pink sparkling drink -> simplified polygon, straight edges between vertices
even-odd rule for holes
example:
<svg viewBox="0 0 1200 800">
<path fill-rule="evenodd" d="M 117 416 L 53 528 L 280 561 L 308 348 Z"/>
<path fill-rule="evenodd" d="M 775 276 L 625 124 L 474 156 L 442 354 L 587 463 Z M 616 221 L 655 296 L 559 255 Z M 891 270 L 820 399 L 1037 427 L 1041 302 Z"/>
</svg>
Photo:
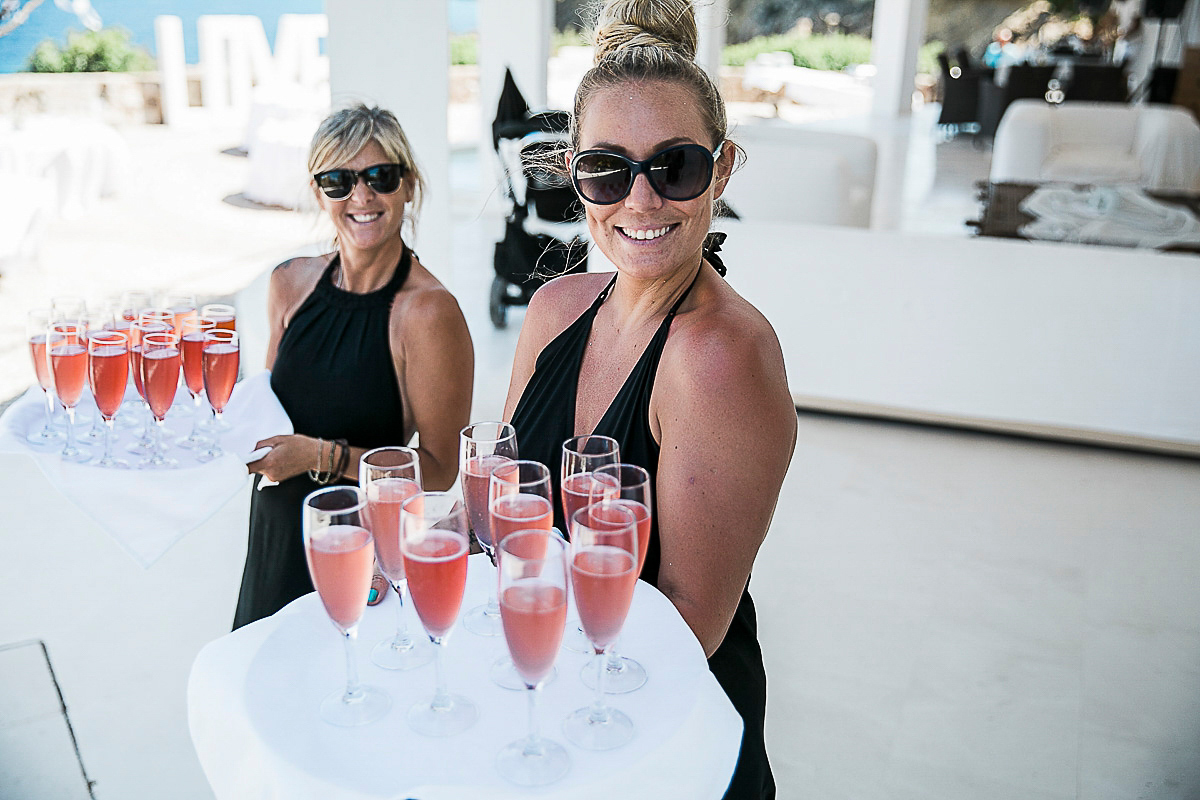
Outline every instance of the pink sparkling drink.
<svg viewBox="0 0 1200 800">
<path fill-rule="evenodd" d="M 365 608 L 373 570 L 374 549 L 371 545 L 371 535 L 365 528 L 352 525 L 333 525 L 324 529 L 319 537 L 310 538 L 306 554 L 313 583 L 328 614 L 338 627 L 345 630 L 357 625 Z"/>
<path fill-rule="evenodd" d="M 402 502 L 421 491 L 420 485 L 412 479 L 397 478 L 377 478 L 366 485 L 368 524 L 374 537 L 376 554 L 385 575 L 394 582 L 400 582 L 405 576 L 404 561 L 400 545 L 400 515 Z"/>
<path fill-rule="evenodd" d="M 561 588 L 536 579 L 518 581 L 504 589 L 500 596 L 500 606 L 505 638 L 514 663 L 523 680 L 531 686 L 540 683 L 552 670 L 563 637 L 567 608 L 566 592 Z"/>
<path fill-rule="evenodd" d="M 463 538 L 430 530 L 426 535 L 405 545 L 403 555 L 409 590 L 417 612 L 427 632 L 433 637 L 444 637 L 453 627 L 461 606 L 467 573 L 467 542 Z"/>
<path fill-rule="evenodd" d="M 553 524 L 553 510 L 549 500 L 539 495 L 521 493 L 499 496 L 492 501 L 490 510 L 492 534 L 494 538 L 494 544 L 497 548 L 507 535 L 519 530 L 534 529 L 550 531 Z"/>
</svg>

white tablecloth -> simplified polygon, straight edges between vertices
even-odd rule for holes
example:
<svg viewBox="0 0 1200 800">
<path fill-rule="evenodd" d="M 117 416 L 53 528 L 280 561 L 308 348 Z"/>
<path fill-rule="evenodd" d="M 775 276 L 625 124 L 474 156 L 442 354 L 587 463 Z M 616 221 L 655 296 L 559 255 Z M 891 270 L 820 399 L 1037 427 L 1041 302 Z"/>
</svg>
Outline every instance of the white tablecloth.
<svg viewBox="0 0 1200 800">
<path fill-rule="evenodd" d="M 551 798 L 720 798 L 733 774 L 743 723 L 708 669 L 699 644 L 670 601 L 650 585 L 640 581 L 619 649 L 645 665 L 650 681 L 638 691 L 609 697 L 612 705 L 629 715 L 637 729 L 632 743 L 600 754 L 582 750 L 564 740 L 559 723 L 571 711 L 592 702 L 593 692 L 582 685 L 579 672 L 591 658 L 562 649 L 557 662 L 558 677 L 544 687 L 539 709 L 540 731 L 568 749 L 572 769 L 560 782 L 537 790 L 520 790 L 501 779 L 493 764 L 498 749 L 527 733 L 525 693 L 500 689 L 489 680 L 486 667 L 506 649 L 502 637 L 483 638 L 456 626 L 443 657 L 450 691 L 468 696 L 479 707 L 480 719 L 470 730 L 450 738 L 425 738 L 410 731 L 404 717 L 410 705 L 433 692 L 433 664 L 409 671 L 386 671 L 369 663 L 369 649 L 395 631 L 395 597 L 365 612 L 356 647 L 361 680 L 387 691 L 393 702 L 385 718 L 360 728 L 342 729 L 323 723 L 317 714 L 321 698 L 345 684 L 343 645 L 314 593 L 301 598 L 276 614 L 207 644 L 193 664 L 188 691 L 189 726 L 199 759 L 218 800 L 265 798 L 363 800 L 370 798 L 501 798 L 532 795 Z M 483 601 L 495 573 L 485 556 L 471 557 L 464 611 Z M 410 632 L 422 631 L 409 605 Z"/>
<path fill-rule="evenodd" d="M 42 390 L 35 384 L 0 416 L 0 451 L 30 454 L 52 485 L 106 530 L 142 567 L 149 567 L 185 534 L 202 523 L 246 485 L 247 475 L 245 465 L 256 442 L 267 436 L 292 433 L 291 423 L 269 386 L 269 372 L 264 370 L 237 383 L 223 417 L 231 428 L 219 437 L 226 455 L 207 463 L 196 462 L 194 452 L 163 442 L 180 466 L 171 470 L 103 469 L 93 465 L 64 462 L 60 457 L 62 442 L 42 448 L 30 447 L 25 438 L 44 424 L 44 402 Z M 182 386 L 165 420 L 177 439 L 189 434 L 193 421 L 190 396 Z M 80 437 L 90 429 L 96 410 L 87 389 L 77 409 L 76 437 L 80 444 L 92 450 L 97 459 L 102 453 L 102 444 L 85 442 Z M 140 430 L 119 429 L 112 454 L 135 465 L 142 458 L 125 452 L 125 447 Z M 131 381 L 126 398 L 137 398 Z"/>
</svg>

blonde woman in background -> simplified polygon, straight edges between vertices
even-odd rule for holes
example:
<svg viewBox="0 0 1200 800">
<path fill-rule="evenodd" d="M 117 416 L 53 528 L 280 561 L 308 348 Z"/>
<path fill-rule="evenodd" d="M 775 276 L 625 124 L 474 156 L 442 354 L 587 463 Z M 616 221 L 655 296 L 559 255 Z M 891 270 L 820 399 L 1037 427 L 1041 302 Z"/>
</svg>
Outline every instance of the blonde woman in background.
<svg viewBox="0 0 1200 800">
<path fill-rule="evenodd" d="M 326 255 L 293 259 L 278 266 L 271 277 L 268 305 L 270 332 L 267 355 L 272 387 L 293 423 L 296 434 L 268 438 L 257 445 L 271 450 L 247 468 L 280 484 L 252 492 L 248 551 L 234 623 L 234 629 L 273 613 L 312 589 L 302 544 L 300 507 L 305 496 L 324 484 L 356 481 L 359 456 L 369 448 L 407 443 L 418 433 L 420 463 L 425 489 L 448 489 L 457 476 L 458 431 L 469 422 L 473 377 L 473 349 L 467 325 L 456 301 L 405 243 L 401 229 L 416 218 L 424 182 L 405 134 L 391 111 L 359 105 L 332 113 L 319 127 L 311 146 L 308 166 L 315 198 L 336 229 L 335 250 Z"/>
</svg>

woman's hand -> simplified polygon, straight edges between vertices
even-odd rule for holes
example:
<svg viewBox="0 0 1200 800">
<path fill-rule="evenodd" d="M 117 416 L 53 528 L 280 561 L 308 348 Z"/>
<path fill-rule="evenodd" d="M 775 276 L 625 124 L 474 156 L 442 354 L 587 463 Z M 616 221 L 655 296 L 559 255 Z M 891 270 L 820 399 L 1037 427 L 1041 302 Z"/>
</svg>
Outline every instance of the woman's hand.
<svg viewBox="0 0 1200 800">
<path fill-rule="evenodd" d="M 262 474 L 268 479 L 278 482 L 288 479 L 308 470 L 318 468 L 318 452 L 322 445 L 321 440 L 303 435 L 292 434 L 269 437 L 258 442 L 254 449 L 265 447 L 272 448 L 258 460 L 246 464 L 249 472 Z M 323 448 L 328 449 L 332 444 L 325 442 Z"/>
</svg>

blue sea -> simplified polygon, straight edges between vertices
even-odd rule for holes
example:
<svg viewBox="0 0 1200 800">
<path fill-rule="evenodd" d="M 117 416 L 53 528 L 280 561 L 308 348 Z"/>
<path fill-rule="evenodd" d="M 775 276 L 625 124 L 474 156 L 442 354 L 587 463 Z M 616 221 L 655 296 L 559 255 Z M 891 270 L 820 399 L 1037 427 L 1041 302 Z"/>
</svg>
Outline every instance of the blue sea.
<svg viewBox="0 0 1200 800">
<path fill-rule="evenodd" d="M 154 21 L 155 16 L 166 14 L 179 16 L 183 23 L 187 63 L 198 62 L 196 23 L 198 16 L 209 14 L 253 14 L 261 19 L 267 36 L 273 47 L 278 18 L 283 13 L 324 13 L 323 0 L 92 0 L 93 7 L 101 17 L 104 27 L 123 27 L 131 32 L 133 43 L 155 54 Z M 60 10 L 52 0 L 45 0 L 19 28 L 0 39 L 0 74 L 24 71 L 28 57 L 42 40 L 51 39 L 64 46 L 68 31 L 84 31 L 83 27 L 74 14 Z M 452 34 L 473 31 L 476 27 L 475 0 L 449 0 L 449 24 Z"/>
</svg>

